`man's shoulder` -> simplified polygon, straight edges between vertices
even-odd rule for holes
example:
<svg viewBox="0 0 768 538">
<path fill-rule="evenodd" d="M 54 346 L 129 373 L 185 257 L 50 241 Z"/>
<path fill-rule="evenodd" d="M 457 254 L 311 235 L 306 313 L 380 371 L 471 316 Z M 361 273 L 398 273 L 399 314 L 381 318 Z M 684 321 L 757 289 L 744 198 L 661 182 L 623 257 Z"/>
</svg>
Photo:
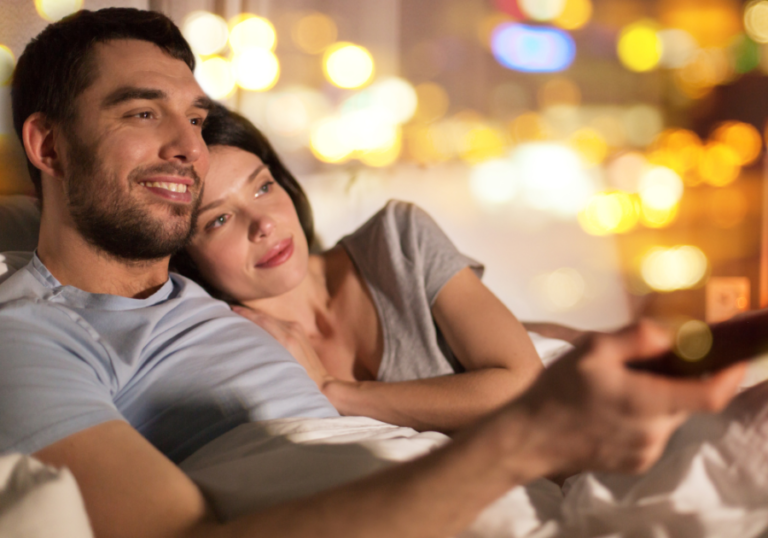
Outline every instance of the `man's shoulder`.
<svg viewBox="0 0 768 538">
<path fill-rule="evenodd" d="M 23 269 L 28 265 L 34 254 L 31 252 L 5 252 L 0 254 L 0 305 L 9 302 L 24 298 L 38 297 L 43 291 L 43 287 L 39 281 L 34 278 L 32 274 Z"/>
</svg>

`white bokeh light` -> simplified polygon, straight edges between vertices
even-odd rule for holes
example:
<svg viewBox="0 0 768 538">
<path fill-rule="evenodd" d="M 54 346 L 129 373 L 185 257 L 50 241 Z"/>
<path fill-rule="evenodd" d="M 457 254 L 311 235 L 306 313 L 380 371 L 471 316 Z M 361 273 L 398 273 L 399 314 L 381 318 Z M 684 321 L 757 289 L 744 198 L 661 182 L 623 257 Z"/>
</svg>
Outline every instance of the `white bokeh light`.
<svg viewBox="0 0 768 538">
<path fill-rule="evenodd" d="M 470 189 L 474 197 L 482 204 L 497 205 L 506 203 L 513 199 L 517 191 L 515 166 L 507 159 L 494 159 L 474 166 L 470 173 Z"/>
<path fill-rule="evenodd" d="M 186 16 L 181 26 L 182 32 L 185 38 L 194 52 L 203 56 L 206 56 L 218 53 L 227 45 L 229 34 L 228 26 L 226 22 L 222 17 L 206 11 L 195 11 Z"/>
</svg>

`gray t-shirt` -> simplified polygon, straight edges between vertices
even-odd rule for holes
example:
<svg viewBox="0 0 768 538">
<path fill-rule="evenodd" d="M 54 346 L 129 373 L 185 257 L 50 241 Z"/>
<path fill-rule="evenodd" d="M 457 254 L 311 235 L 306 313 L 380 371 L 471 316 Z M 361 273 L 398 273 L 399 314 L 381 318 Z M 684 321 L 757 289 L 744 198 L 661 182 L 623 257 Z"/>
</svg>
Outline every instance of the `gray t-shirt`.
<svg viewBox="0 0 768 538">
<path fill-rule="evenodd" d="M 194 282 L 175 274 L 151 297 L 143 299 L 88 293 L 73 287 L 60 285 L 35 255 L 28 264 L 0 285 L 0 453 L 15 451 L 30 453 L 91 426 L 114 419 L 126 420 L 171 460 L 179 462 L 210 441 L 241 423 L 288 417 L 336 417 L 336 411 L 293 357 L 261 328 L 233 313 L 225 303 L 212 299 Z"/>
<path fill-rule="evenodd" d="M 457 361 L 435 323 L 431 309 L 441 289 L 458 271 L 469 265 L 479 277 L 483 272 L 483 266 L 476 261 L 461 254 L 428 214 L 413 204 L 393 200 L 356 231 L 340 240 L 356 266 L 371 293 L 383 331 L 383 354 L 377 377 L 379 381 L 393 382 L 433 377 L 463 371 L 461 364 Z"/>
</svg>

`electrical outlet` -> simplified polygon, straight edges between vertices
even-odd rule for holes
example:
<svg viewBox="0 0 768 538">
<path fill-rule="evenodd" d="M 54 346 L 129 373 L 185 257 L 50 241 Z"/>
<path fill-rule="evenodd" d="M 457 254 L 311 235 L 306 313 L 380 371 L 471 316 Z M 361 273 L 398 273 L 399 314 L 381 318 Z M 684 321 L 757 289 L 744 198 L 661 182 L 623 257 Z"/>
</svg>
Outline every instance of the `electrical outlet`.
<svg viewBox="0 0 768 538">
<path fill-rule="evenodd" d="M 741 312 L 748 310 L 750 306 L 750 283 L 748 277 L 710 277 L 706 287 L 706 322 L 713 323 L 726 320 Z"/>
</svg>

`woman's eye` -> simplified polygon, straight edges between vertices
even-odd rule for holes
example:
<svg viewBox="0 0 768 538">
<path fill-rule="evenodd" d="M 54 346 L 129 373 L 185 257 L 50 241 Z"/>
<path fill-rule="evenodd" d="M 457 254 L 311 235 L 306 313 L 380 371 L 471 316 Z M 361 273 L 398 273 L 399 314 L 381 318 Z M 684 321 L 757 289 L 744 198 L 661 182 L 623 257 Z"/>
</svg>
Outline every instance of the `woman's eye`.
<svg viewBox="0 0 768 538">
<path fill-rule="evenodd" d="M 272 187 L 273 184 L 274 186 L 274 180 L 269 180 L 260 186 L 256 193 L 256 197 L 266 194 L 271 191 Z"/>
<path fill-rule="evenodd" d="M 228 215 L 220 215 L 208 223 L 205 227 L 206 230 L 217 228 L 225 224 L 228 219 Z"/>
</svg>

